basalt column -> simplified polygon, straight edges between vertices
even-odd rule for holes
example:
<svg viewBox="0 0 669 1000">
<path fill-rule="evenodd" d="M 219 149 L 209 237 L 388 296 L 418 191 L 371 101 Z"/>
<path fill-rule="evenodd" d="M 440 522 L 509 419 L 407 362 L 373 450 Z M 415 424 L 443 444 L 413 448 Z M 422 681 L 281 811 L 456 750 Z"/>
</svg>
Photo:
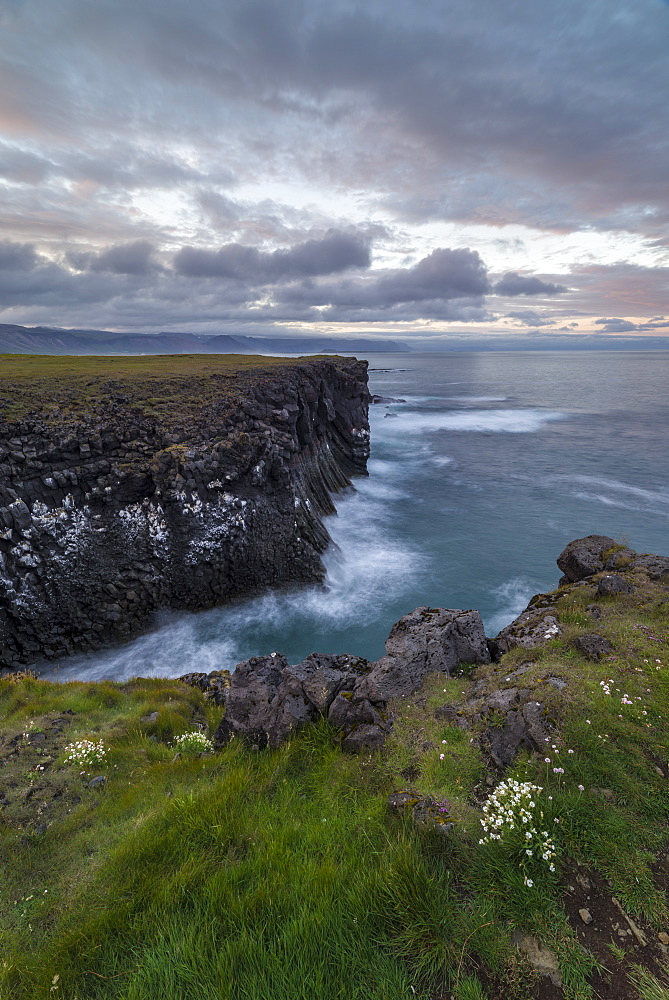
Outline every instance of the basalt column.
<svg viewBox="0 0 669 1000">
<path fill-rule="evenodd" d="M 366 363 L 351 359 L 279 359 L 175 356 L 170 358 L 43 358 L 25 375 L 16 361 L 0 377 L 0 666 L 10 667 L 98 647 L 138 632 L 158 608 L 203 609 L 266 586 L 321 579 L 328 535 L 321 517 L 334 511 L 332 494 L 350 484 L 350 476 L 365 473 L 369 442 Z"/>
</svg>

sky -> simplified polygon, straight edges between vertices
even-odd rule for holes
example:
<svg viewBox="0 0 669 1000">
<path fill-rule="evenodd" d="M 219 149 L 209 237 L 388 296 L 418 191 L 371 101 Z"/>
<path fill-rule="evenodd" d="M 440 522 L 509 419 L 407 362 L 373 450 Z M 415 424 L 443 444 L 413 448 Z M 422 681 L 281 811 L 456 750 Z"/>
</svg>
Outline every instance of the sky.
<svg viewBox="0 0 669 1000">
<path fill-rule="evenodd" d="M 391 338 L 425 348 L 481 339 L 604 344 L 615 338 L 667 346 L 669 333 L 669 2 L 656 0 L 263 0 L 0 0 L 0 322 L 73 328 L 289 336 L 318 334 Z"/>
</svg>

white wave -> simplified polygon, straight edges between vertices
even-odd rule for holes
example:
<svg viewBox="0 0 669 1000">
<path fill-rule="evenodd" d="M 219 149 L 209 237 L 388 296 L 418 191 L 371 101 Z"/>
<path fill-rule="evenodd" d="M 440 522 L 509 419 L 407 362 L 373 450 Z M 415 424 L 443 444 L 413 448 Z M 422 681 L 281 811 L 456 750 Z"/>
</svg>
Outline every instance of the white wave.
<svg viewBox="0 0 669 1000">
<path fill-rule="evenodd" d="M 492 636 L 496 635 L 525 609 L 531 597 L 536 593 L 538 588 L 529 580 L 523 577 L 514 577 L 492 590 L 494 613 L 486 619 L 486 634 Z"/>
<path fill-rule="evenodd" d="M 454 459 L 448 456 L 435 456 L 431 458 L 433 464 L 440 467 L 445 466 L 454 462 Z"/>
<path fill-rule="evenodd" d="M 390 460 L 374 458 L 370 458 L 367 465 L 368 471 L 371 478 L 381 476 L 394 479 L 398 473 L 399 467 L 399 463 Z M 356 481 L 356 488 L 359 488 L 361 483 L 369 482 L 369 480 L 360 479 Z"/>
<path fill-rule="evenodd" d="M 594 502 L 608 507 L 612 507 L 642 513 L 650 513 L 660 517 L 669 517 L 669 509 L 665 508 L 656 509 L 647 503 L 634 502 L 630 499 L 626 499 L 622 497 L 614 497 L 599 493 L 583 491 L 573 491 L 571 495 L 576 499 L 583 500 L 587 502 Z"/>
<path fill-rule="evenodd" d="M 530 433 L 538 431 L 547 423 L 566 418 L 566 413 L 536 409 L 494 409 L 483 410 L 432 412 L 404 412 L 399 414 L 395 420 L 385 422 L 392 423 L 392 428 L 382 428 L 382 434 L 384 438 L 391 435 L 433 433 L 443 430 L 494 433 Z"/>
<path fill-rule="evenodd" d="M 454 396 L 446 397 L 447 400 L 451 401 L 467 403 L 475 403 L 498 402 L 505 401 L 510 397 L 503 395 L 499 396 Z"/>
<path fill-rule="evenodd" d="M 566 478 L 573 482 L 580 483 L 585 486 L 602 487 L 618 493 L 654 504 L 660 504 L 669 505 L 669 489 L 647 489 L 603 477 L 595 477 L 583 475 L 574 475 Z"/>
<path fill-rule="evenodd" d="M 231 669 L 242 659 L 278 650 L 291 657 L 291 641 L 294 648 L 322 627 L 355 631 L 376 622 L 398 593 L 411 586 L 424 565 L 424 557 L 408 542 L 394 536 L 392 507 L 380 484 L 359 479 L 360 491 L 338 498 L 339 515 L 326 519 L 332 542 L 323 559 L 326 570 L 325 586 L 312 585 L 275 591 L 200 613 L 182 613 L 158 616 L 156 629 L 120 647 L 67 659 L 59 669 L 44 665 L 40 672 L 47 679 L 62 681 L 79 679 L 96 680 L 107 678 L 122 682 L 132 677 L 173 677 L 192 671 Z M 356 653 L 354 640 L 348 652 Z M 302 657 L 312 649 L 292 655 Z"/>
</svg>

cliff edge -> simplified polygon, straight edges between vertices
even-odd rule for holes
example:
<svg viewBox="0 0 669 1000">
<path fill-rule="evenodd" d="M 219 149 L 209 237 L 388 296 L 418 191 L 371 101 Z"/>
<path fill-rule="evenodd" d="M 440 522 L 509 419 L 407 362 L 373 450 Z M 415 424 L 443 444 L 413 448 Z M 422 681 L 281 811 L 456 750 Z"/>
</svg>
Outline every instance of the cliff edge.
<svg viewBox="0 0 669 1000">
<path fill-rule="evenodd" d="M 367 362 L 340 358 L 273 359 L 224 355 L 203 357 L 185 355 L 131 358 L 3 357 L 0 378 L 0 666 L 7 667 L 94 649 L 139 631 L 157 608 L 203 609 L 263 586 L 322 579 L 321 556 L 330 540 L 321 518 L 335 510 L 330 494 L 350 485 L 350 475 L 365 474 L 369 446 Z"/>
</svg>

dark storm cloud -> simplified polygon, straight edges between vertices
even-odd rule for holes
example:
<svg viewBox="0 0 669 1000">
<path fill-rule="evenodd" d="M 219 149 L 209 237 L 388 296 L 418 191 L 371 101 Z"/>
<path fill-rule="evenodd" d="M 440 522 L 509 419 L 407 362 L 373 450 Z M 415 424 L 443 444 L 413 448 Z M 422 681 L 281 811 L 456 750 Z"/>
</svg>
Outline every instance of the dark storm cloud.
<svg viewBox="0 0 669 1000">
<path fill-rule="evenodd" d="M 394 319 L 411 321 L 418 314 L 428 317 L 466 321 L 486 319 L 484 298 L 488 285 L 485 265 L 476 251 L 440 249 L 410 267 L 381 272 L 368 271 L 369 247 L 357 236 L 333 232 L 321 240 L 306 240 L 288 250 L 263 254 L 253 247 L 224 247 L 225 253 L 184 248 L 174 255 L 175 269 L 152 263 L 153 245 L 144 241 L 112 246 L 97 254 L 69 255 L 69 267 L 39 255 L 30 244 L 8 243 L 0 246 L 0 309 L 11 310 L 2 319 L 14 319 L 13 309 L 25 306 L 33 323 L 42 321 L 41 309 L 53 309 L 55 317 L 67 302 L 74 321 L 88 325 L 161 326 L 197 316 L 203 321 L 216 319 L 222 323 L 314 321 L 344 319 L 350 322 Z M 356 264 L 360 273 L 354 278 L 336 273 Z M 95 320 L 89 318 L 92 303 Z"/>
<path fill-rule="evenodd" d="M 229 244 L 214 251 L 184 246 L 174 257 L 174 268 L 179 274 L 191 277 L 218 277 L 262 284 L 296 278 L 337 273 L 352 268 L 367 268 L 371 260 L 368 244 L 359 236 L 332 231 L 321 239 L 309 239 L 288 249 L 281 249 L 270 252 L 261 251 L 254 247 L 237 244 Z"/>
<path fill-rule="evenodd" d="M 661 317 L 648 322 L 635 323 L 621 318 L 601 318 L 594 321 L 595 325 L 602 327 L 600 332 L 610 334 L 632 332 L 651 332 L 655 330 L 663 332 L 669 331 L 669 321 Z"/>
<path fill-rule="evenodd" d="M 566 0 L 559 4 L 531 4 L 508 0 L 450 0 L 446 3 L 328 0 L 195 0 L 185 8 L 182 0 L 49 0 L 48 4 L 0 2 L 0 225 L 24 250 L 5 251 L 19 278 L 2 292 L 12 303 L 36 304 L 68 298 L 79 318 L 87 302 L 100 302 L 128 325 L 178 308 L 180 314 L 244 318 L 244 303 L 266 316 L 366 320 L 374 317 L 485 319 L 487 295 L 551 297 L 566 292 L 561 284 L 523 273 L 524 261 L 491 287 L 484 264 L 468 250 L 437 250 L 413 266 L 370 271 L 370 248 L 380 212 L 386 228 L 383 260 L 425 254 L 420 236 L 404 238 L 400 224 L 444 219 L 497 227 L 518 221 L 554 234 L 575 229 L 619 229 L 648 236 L 658 254 L 669 245 L 669 60 L 669 9 L 658 0 Z M 666 273 L 622 264 L 614 268 L 584 267 L 569 298 L 575 314 L 641 316 L 668 312 Z M 301 192 L 292 207 L 280 203 L 286 189 Z"/>
<path fill-rule="evenodd" d="M 89 265 L 90 269 L 96 271 L 108 271 L 116 274 L 139 275 L 145 275 L 151 268 L 151 259 L 154 249 L 150 242 L 143 240 L 139 240 L 132 243 L 113 246 L 92 258 Z"/>
<path fill-rule="evenodd" d="M 275 290 L 276 302 L 296 308 L 312 307 L 317 311 L 312 317 L 330 320 L 369 321 L 375 318 L 411 319 L 418 315 L 431 318 L 471 320 L 484 318 L 485 314 L 481 307 L 482 300 L 489 288 L 486 267 L 478 252 L 467 249 L 437 249 L 413 266 L 336 281 L 303 281 Z"/>
<path fill-rule="evenodd" d="M 533 310 L 522 310 L 511 312 L 506 314 L 507 318 L 515 319 L 522 323 L 523 325 L 537 327 L 549 325 L 552 321 L 543 317 L 537 312 Z"/>
<path fill-rule="evenodd" d="M 34 247 L 29 244 L 25 244 L 9 241 L 4 241 L 0 243 L 0 270 L 9 271 L 26 271 L 30 270 L 36 266 L 38 258 Z"/>
<path fill-rule="evenodd" d="M 550 296 L 559 294 L 567 291 L 566 286 L 556 284 L 543 281 L 535 276 L 522 275 L 515 272 L 508 272 L 494 286 L 494 290 L 497 294 L 511 297 L 523 295 L 527 296 L 538 295 Z"/>
</svg>

